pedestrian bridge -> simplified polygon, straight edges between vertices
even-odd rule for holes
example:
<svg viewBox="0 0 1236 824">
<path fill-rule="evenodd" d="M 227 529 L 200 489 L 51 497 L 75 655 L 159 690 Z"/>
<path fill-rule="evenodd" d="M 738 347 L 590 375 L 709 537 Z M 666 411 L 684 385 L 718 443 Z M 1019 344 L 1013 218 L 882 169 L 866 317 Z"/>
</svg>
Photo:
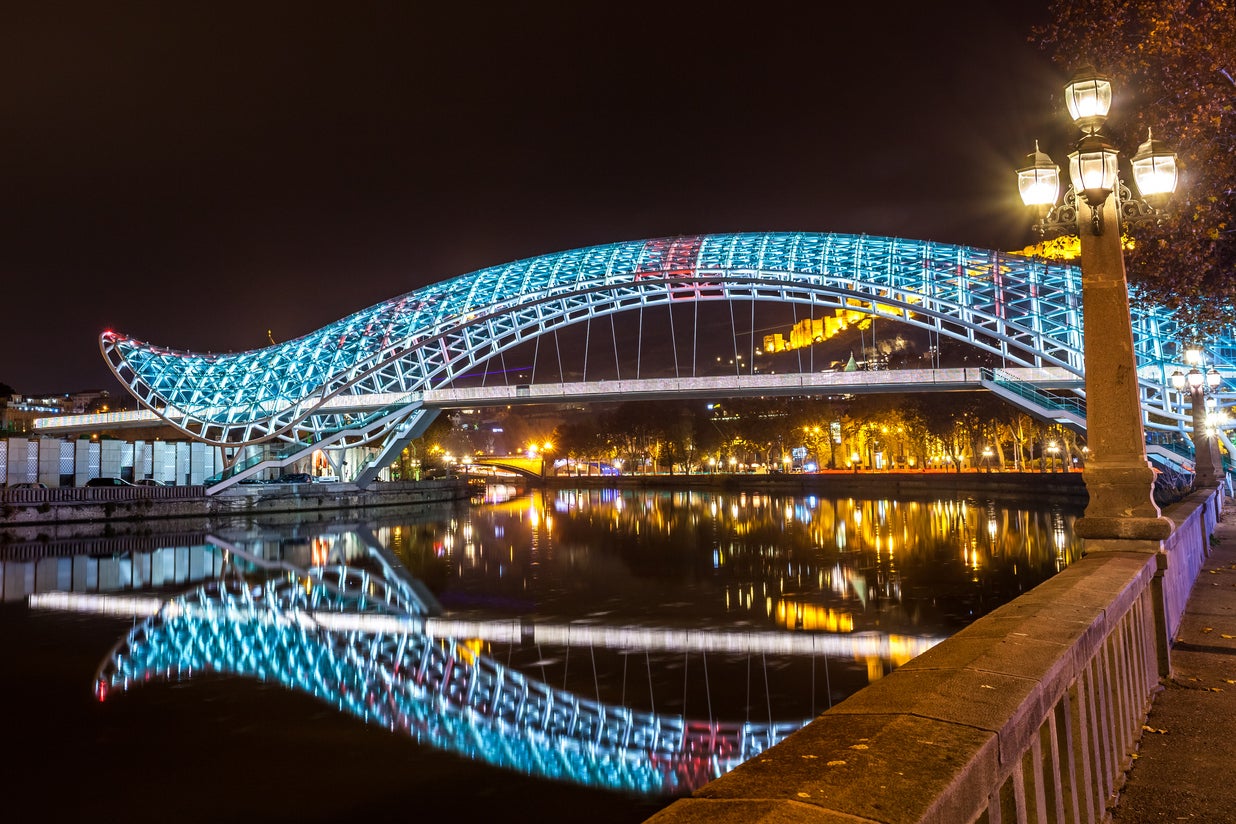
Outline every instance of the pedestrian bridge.
<svg viewBox="0 0 1236 824">
<path fill-rule="evenodd" d="M 322 405 L 322 410 L 337 414 L 366 416 L 398 404 L 419 403 L 424 409 L 439 410 L 546 403 L 657 400 L 696 396 L 701 398 L 819 394 L 853 394 L 891 392 L 971 391 L 988 388 L 990 383 L 1023 383 L 1040 390 L 1083 390 L 1084 380 L 1065 368 L 1012 368 L 998 370 L 975 368 L 928 369 L 864 372 L 837 372 L 740 375 L 510 384 L 474 387 L 450 387 L 407 393 L 351 394 L 334 397 Z M 42 435 L 64 435 L 97 430 L 151 427 L 164 422 L 158 414 L 149 410 L 57 416 L 37 419 L 33 428 Z M 218 415 L 236 414 L 237 410 L 219 410 Z"/>
<path fill-rule="evenodd" d="M 99 341 L 108 365 L 150 414 L 190 436 L 226 449 L 230 466 L 215 483 L 231 484 L 266 466 L 287 464 L 315 449 L 370 444 L 378 449 L 355 479 L 363 485 L 431 421 L 438 410 L 427 393 L 463 389 L 550 398 L 570 386 L 576 398 L 633 397 L 616 391 L 623 381 L 684 380 L 671 394 L 708 391 L 723 394 L 828 391 L 833 364 L 815 363 L 814 339 L 789 351 L 762 345 L 768 333 L 806 326 L 826 334 L 839 328 L 858 329 L 862 350 L 879 350 L 878 336 L 915 328 L 936 344 L 951 340 L 981 353 L 1007 374 L 1016 369 L 1057 370 L 1079 384 L 1083 374 L 1080 274 L 1075 267 L 1011 254 L 921 241 L 837 234 L 755 233 L 677 237 L 610 244 L 541 256 L 454 277 L 385 301 L 295 340 L 247 352 L 216 354 L 172 350 L 108 330 Z M 1179 344 L 1183 332 L 1170 311 L 1134 301 L 1133 326 L 1143 408 L 1174 427 L 1188 416 L 1168 387 L 1171 373 L 1184 368 Z M 1236 351 L 1229 335 L 1215 342 L 1215 362 L 1225 382 L 1235 374 L 1228 356 Z M 894 377 L 848 378 L 844 391 L 890 389 Z M 1014 395 L 1052 394 L 1028 380 Z M 248 448 L 263 444 L 277 447 L 258 456 Z M 896 392 L 920 383 L 911 373 Z"/>
</svg>

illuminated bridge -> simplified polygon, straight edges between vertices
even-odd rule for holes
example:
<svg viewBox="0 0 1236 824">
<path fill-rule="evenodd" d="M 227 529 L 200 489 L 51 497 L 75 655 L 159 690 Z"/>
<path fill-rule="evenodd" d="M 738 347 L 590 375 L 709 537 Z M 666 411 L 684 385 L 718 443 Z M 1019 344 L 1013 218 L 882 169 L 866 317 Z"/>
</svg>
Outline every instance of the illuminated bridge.
<svg viewBox="0 0 1236 824">
<path fill-rule="evenodd" d="M 784 385 L 834 368 L 816 361 L 811 345 L 788 352 L 764 352 L 760 345 L 769 331 L 786 330 L 805 320 L 856 315 L 874 320 L 860 334 L 894 336 L 913 326 L 935 341 L 957 340 L 1001 362 L 983 384 L 1036 413 L 1059 421 L 1066 406 L 1085 425 L 1076 397 L 1064 403 L 1034 380 L 1018 378 L 1015 370 L 1030 369 L 1073 380 L 1075 396 L 1083 376 L 1080 273 L 1075 267 L 999 252 L 919 241 L 835 234 L 756 233 L 676 237 L 590 247 L 503 264 L 445 280 L 375 305 L 295 340 L 244 353 L 204 354 L 163 348 L 109 330 L 99 341 L 107 364 L 150 413 L 192 437 L 224 448 L 228 469 L 214 481 L 216 490 L 269 466 L 288 464 L 314 450 L 373 444 L 375 453 L 354 479 L 363 486 L 429 424 L 439 409 L 426 401 L 428 392 L 469 389 L 545 396 L 547 383 L 565 387 L 617 381 L 677 380 L 714 381 L 722 397 L 765 378 Z M 1143 405 L 1149 426 L 1182 430 L 1190 415 L 1168 386 L 1170 374 L 1183 366 L 1179 326 L 1169 311 L 1134 300 L 1133 325 Z M 1216 341 L 1212 351 L 1225 384 L 1236 375 L 1231 336 Z"/>
<path fill-rule="evenodd" d="M 416 632 L 391 631 L 389 620 L 424 614 L 421 605 L 379 577 L 351 567 L 341 566 L 287 574 L 261 584 L 222 580 L 163 603 L 156 615 L 137 625 L 106 659 L 95 678 L 98 699 L 156 678 L 185 678 L 200 672 L 228 673 L 272 681 L 317 697 L 363 720 L 409 736 L 426 744 L 527 774 L 653 796 L 687 793 L 766 749 L 805 724 L 808 719 L 784 722 L 725 722 L 638 711 L 595 701 L 547 685 L 490 659 L 452 638 L 438 639 Z"/>
</svg>

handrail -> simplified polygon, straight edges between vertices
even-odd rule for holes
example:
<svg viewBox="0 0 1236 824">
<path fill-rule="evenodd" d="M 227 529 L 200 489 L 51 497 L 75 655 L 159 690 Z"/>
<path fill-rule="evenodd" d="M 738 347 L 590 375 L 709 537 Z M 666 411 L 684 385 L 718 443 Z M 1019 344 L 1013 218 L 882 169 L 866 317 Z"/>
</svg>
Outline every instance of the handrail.
<svg viewBox="0 0 1236 824">
<path fill-rule="evenodd" d="M 1170 647 L 1223 505 L 1223 488 L 1200 491 L 1164 512 L 1176 524 L 1171 537 L 1162 542 L 1115 541 L 1108 552 L 1097 547 L 1061 572 L 825 712 L 801 731 L 648 820 L 660 824 L 706 820 L 724 823 L 749 821 L 753 809 L 768 819 L 810 818 L 947 824 L 982 821 L 1103 821 L 1132 759 L 1158 678 L 1170 675 Z"/>
<path fill-rule="evenodd" d="M 1084 399 L 1075 397 L 1064 397 L 1052 394 L 1039 389 L 1031 383 L 1013 376 L 1002 370 L 984 367 L 982 371 L 985 380 L 995 383 L 1024 398 L 1046 408 L 1070 412 L 1084 419 L 1086 414 L 1086 405 Z"/>
<path fill-rule="evenodd" d="M 1153 445 L 1180 457 L 1191 461 L 1195 460 L 1196 449 L 1191 442 L 1187 444 L 1183 442 L 1166 442 L 1155 440 Z M 1233 466 L 1232 458 L 1223 453 L 1220 457 L 1224 470 L 1231 470 Z M 1148 445 L 1152 444 L 1148 437 L 1147 441 Z"/>
<path fill-rule="evenodd" d="M 146 500 L 180 500 L 204 497 L 203 485 L 159 486 L 127 485 L 100 487 L 52 487 L 45 489 L 20 489 L 0 487 L 0 504 L 31 505 Z"/>
</svg>

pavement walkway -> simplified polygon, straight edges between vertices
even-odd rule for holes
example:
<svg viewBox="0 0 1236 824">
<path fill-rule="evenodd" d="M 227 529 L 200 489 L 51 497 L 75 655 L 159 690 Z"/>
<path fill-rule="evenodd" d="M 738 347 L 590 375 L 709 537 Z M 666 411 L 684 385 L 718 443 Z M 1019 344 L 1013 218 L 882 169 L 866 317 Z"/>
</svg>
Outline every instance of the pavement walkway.
<svg viewBox="0 0 1236 824">
<path fill-rule="evenodd" d="M 1214 534 L 1217 542 L 1193 589 L 1171 653 L 1172 676 L 1155 698 L 1131 769 L 1111 819 L 1122 824 L 1193 821 L 1217 824 L 1236 824 L 1236 506 L 1230 499 Z"/>
</svg>

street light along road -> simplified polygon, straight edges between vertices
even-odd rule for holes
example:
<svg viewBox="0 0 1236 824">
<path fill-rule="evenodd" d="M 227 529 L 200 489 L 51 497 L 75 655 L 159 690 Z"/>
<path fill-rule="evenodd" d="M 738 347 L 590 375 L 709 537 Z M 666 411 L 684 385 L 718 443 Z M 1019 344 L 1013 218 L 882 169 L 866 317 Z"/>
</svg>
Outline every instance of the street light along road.
<svg viewBox="0 0 1236 824">
<path fill-rule="evenodd" d="M 1173 387 L 1180 393 L 1187 388 L 1190 392 L 1192 420 L 1192 437 L 1194 448 L 1194 484 L 1199 487 L 1212 487 L 1219 482 L 1223 475 L 1213 424 L 1207 420 L 1206 398 L 1208 391 L 1214 393 L 1221 381 L 1221 376 L 1213 367 L 1204 373 L 1199 367 L 1204 366 L 1204 354 L 1201 348 L 1196 346 L 1185 349 L 1185 361 L 1192 366 L 1187 374 L 1177 370 L 1171 377 Z"/>
</svg>

